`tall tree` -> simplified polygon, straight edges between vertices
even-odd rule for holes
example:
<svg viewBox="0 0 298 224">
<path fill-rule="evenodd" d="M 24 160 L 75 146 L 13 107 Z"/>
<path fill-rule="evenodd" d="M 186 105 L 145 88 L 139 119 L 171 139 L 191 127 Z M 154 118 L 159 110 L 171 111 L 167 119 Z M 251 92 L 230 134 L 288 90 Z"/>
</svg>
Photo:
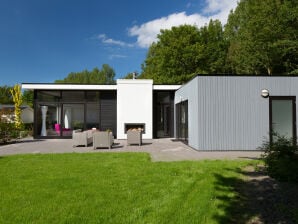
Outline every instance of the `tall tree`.
<svg viewBox="0 0 298 224">
<path fill-rule="evenodd" d="M 209 24 L 200 28 L 201 43 L 203 47 L 203 57 L 199 65 L 201 70 L 208 74 L 219 74 L 226 73 L 225 64 L 228 47 L 228 43 L 224 37 L 224 33 L 222 25 L 219 20 L 210 20 Z"/>
<path fill-rule="evenodd" d="M 224 39 L 223 30 L 221 23 L 217 21 L 212 21 L 207 25 L 199 29 L 195 26 L 185 25 L 174 27 L 170 30 L 161 30 L 161 32 L 158 36 L 158 41 L 152 44 L 148 50 L 147 57 L 142 67 L 143 71 L 140 77 L 143 78 L 152 78 L 156 84 L 181 84 L 188 81 L 190 79 L 197 73 L 224 73 L 224 69 L 227 46 Z"/>
<path fill-rule="evenodd" d="M 156 84 L 164 84 L 183 83 L 190 79 L 198 70 L 199 61 L 203 58 L 202 51 L 203 53 L 203 48 L 200 44 L 199 40 L 200 36 L 198 35 L 199 31 L 196 27 L 188 25 L 182 25 L 184 26 L 174 27 L 170 30 L 162 30 L 158 36 L 158 41 L 152 44 L 148 50 L 147 57 L 143 66 L 142 78 L 152 78 Z"/>
<path fill-rule="evenodd" d="M 227 60 L 230 68 L 233 73 L 257 74 L 266 74 L 271 75 L 275 73 L 284 73 L 288 74 L 296 70 L 298 65 L 298 44 L 297 40 L 298 36 L 298 14 L 297 1 L 291 0 L 241 0 L 234 12 L 231 12 L 225 30 L 225 34 L 230 43 Z"/>
<path fill-rule="evenodd" d="M 114 84 L 115 82 L 114 77 L 115 79 L 115 73 L 113 69 L 114 68 L 111 68 L 108 64 L 104 64 L 103 63 L 102 68 L 100 72 L 102 78 L 103 77 L 102 81 L 103 81 L 104 84 Z"/>
<path fill-rule="evenodd" d="M 56 80 L 55 83 L 70 83 L 89 84 L 114 84 L 115 82 L 114 77 L 115 79 L 115 73 L 113 69 L 109 65 L 105 64 L 103 64 L 101 70 L 96 67 L 91 71 L 85 70 L 84 70 L 80 72 L 74 72 L 70 73 L 67 77 L 62 80 Z"/>
</svg>

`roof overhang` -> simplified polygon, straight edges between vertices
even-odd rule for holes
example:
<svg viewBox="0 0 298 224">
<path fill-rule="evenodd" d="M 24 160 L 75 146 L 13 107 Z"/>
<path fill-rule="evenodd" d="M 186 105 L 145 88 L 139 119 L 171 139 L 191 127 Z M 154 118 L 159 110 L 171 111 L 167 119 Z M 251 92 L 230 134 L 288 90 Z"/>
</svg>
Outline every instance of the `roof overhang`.
<svg viewBox="0 0 298 224">
<path fill-rule="evenodd" d="M 27 83 L 23 83 L 22 85 L 22 89 L 37 90 L 117 90 L 117 85 L 93 85 L 87 84 L 89 85 L 79 84 L 47 84 Z M 175 90 L 179 89 L 182 85 L 153 85 L 153 90 Z M 128 80 L 127 83 L 131 83 Z M 122 83 L 126 83 L 125 81 Z"/>
<path fill-rule="evenodd" d="M 180 85 L 153 85 L 153 90 L 176 90 L 180 88 L 182 86 Z"/>
<path fill-rule="evenodd" d="M 23 84 L 22 85 L 22 89 L 41 90 L 116 90 L 118 86 L 114 85 L 91 85 L 73 84 L 35 84 L 25 83 Z"/>
</svg>

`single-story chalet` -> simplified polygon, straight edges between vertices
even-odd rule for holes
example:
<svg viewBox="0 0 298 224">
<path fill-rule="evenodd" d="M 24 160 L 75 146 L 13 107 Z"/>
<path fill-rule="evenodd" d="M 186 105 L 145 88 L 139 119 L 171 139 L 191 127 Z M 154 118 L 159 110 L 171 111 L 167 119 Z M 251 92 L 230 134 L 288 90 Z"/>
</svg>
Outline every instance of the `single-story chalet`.
<svg viewBox="0 0 298 224">
<path fill-rule="evenodd" d="M 196 150 L 256 150 L 262 143 L 265 138 L 271 138 L 269 130 L 290 138 L 296 139 L 297 128 L 296 123 L 296 97 L 298 93 L 298 77 L 292 76 L 215 76 L 197 76 L 184 85 L 154 85 L 152 80 L 129 79 L 123 80 L 119 79 L 115 85 L 48 84 L 38 84 L 26 83 L 22 84 L 22 89 L 34 89 L 34 138 L 66 138 L 71 136 L 74 129 L 89 129 L 96 128 L 100 130 L 111 130 L 117 139 L 126 139 L 127 130 L 133 128 L 143 128 L 143 139 L 162 138 L 168 137 L 183 140 Z"/>
</svg>

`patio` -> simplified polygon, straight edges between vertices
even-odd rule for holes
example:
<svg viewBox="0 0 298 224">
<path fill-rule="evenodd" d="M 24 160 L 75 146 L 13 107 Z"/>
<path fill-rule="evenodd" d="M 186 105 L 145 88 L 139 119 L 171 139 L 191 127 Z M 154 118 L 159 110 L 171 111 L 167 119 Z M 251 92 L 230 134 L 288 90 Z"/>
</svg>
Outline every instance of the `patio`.
<svg viewBox="0 0 298 224">
<path fill-rule="evenodd" d="M 127 140 L 116 140 L 111 150 L 107 149 L 99 149 L 93 150 L 92 144 L 87 147 L 72 147 L 72 139 L 40 139 L 26 138 L 11 144 L 5 145 L 0 145 L 0 156 L 3 156 L 17 154 L 27 154 L 50 153 L 87 153 L 114 152 L 146 152 L 150 154 L 153 161 L 179 161 L 188 160 L 217 159 L 258 159 L 262 152 L 258 151 L 197 151 L 179 141 L 174 141 L 168 138 L 159 139 L 143 140 L 143 146 L 131 145 L 127 145 Z"/>
</svg>

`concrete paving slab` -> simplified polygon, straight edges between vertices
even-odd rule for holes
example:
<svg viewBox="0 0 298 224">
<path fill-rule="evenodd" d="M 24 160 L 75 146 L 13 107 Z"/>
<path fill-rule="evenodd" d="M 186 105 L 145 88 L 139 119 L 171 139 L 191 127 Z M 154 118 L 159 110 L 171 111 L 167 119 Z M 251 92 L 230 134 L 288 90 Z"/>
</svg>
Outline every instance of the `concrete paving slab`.
<svg viewBox="0 0 298 224">
<path fill-rule="evenodd" d="M 73 147 L 71 139 L 41 139 L 25 138 L 10 144 L 0 146 L 0 156 L 5 156 L 17 154 L 30 154 L 61 153 L 89 153 L 112 152 L 146 152 L 150 154 L 153 161 L 173 161 L 196 160 L 202 160 L 209 159 L 213 160 L 224 159 L 259 159 L 262 152 L 260 151 L 199 151 L 195 150 L 181 142 L 172 140 L 168 138 L 164 139 L 143 140 L 143 146 L 133 145 L 127 145 L 126 140 L 115 140 L 115 144 L 111 150 L 107 149 L 93 149 L 92 145 L 85 147 Z"/>
</svg>

